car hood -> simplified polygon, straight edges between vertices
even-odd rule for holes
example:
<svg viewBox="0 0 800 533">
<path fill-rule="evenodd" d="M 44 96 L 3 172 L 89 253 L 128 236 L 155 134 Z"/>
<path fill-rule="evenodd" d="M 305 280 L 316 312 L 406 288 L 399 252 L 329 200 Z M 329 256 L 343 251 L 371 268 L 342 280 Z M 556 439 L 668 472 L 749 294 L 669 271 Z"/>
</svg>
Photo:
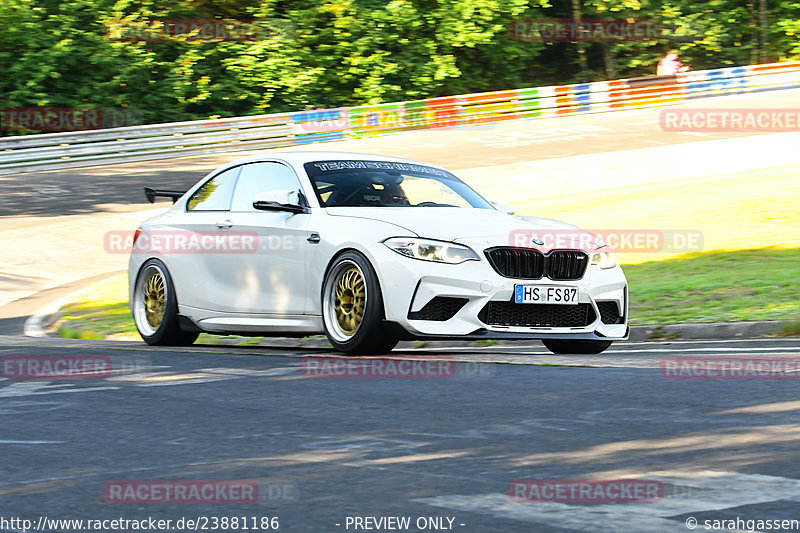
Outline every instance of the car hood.
<svg viewBox="0 0 800 533">
<path fill-rule="evenodd" d="M 431 207 L 335 207 L 326 209 L 330 215 L 377 221 L 391 224 L 407 231 L 406 235 L 414 235 L 425 238 L 447 241 L 456 241 L 481 247 L 502 246 L 532 247 L 545 251 L 552 249 L 583 249 L 590 252 L 604 244 L 595 236 L 572 225 L 550 219 L 538 217 L 509 215 L 499 211 L 486 209 Z"/>
</svg>

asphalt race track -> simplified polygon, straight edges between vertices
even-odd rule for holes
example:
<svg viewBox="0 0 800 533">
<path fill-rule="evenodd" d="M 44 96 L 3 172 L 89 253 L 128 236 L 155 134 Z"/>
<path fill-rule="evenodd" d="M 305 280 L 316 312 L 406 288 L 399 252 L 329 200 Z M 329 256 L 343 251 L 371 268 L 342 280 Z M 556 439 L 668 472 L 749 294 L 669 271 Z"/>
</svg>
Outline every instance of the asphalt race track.
<svg viewBox="0 0 800 533">
<path fill-rule="evenodd" d="M 117 371 L 102 379 L 35 381 L 4 380 L 0 389 L 0 420 L 4 475 L 0 479 L 0 516 L 37 520 L 42 514 L 50 519 L 178 519 L 185 517 L 278 516 L 281 531 L 314 532 L 356 531 L 345 526 L 348 516 L 447 517 L 453 519 L 451 530 L 467 532 L 686 531 L 686 519 L 798 519 L 800 491 L 795 458 L 800 450 L 800 388 L 794 377 L 777 380 L 680 380 L 661 377 L 660 360 L 673 356 L 799 357 L 796 339 L 624 344 L 602 356 L 553 357 L 540 346 L 424 350 L 393 354 L 397 358 L 413 356 L 432 361 L 456 361 L 446 379 L 312 379 L 307 361 L 336 358 L 330 351 L 206 346 L 189 350 L 148 348 L 139 344 L 2 337 L 0 356 L 53 356 L 108 357 Z M 158 503 L 118 504 L 104 502 L 105 484 L 135 480 L 250 480 L 259 484 L 258 502 L 246 504 L 184 505 Z M 597 504 L 512 502 L 508 485 L 514 480 L 588 479 L 648 479 L 662 484 L 660 502 Z"/>
</svg>

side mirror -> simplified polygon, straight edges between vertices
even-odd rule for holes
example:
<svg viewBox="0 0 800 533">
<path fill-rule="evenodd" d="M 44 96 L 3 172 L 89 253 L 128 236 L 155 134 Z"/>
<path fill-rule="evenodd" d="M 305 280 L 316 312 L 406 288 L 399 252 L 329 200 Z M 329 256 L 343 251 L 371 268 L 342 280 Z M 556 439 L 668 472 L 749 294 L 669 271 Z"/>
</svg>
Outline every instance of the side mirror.
<svg viewBox="0 0 800 533">
<path fill-rule="evenodd" d="M 305 204 L 305 200 L 301 192 L 297 190 L 275 190 L 258 194 L 255 198 L 252 205 L 256 210 L 275 211 L 282 211 L 294 213 L 309 213 L 308 207 Z"/>
<path fill-rule="evenodd" d="M 509 205 L 501 202 L 490 201 L 490 204 L 496 209 L 506 214 L 513 215 L 515 212 L 513 208 Z"/>
</svg>

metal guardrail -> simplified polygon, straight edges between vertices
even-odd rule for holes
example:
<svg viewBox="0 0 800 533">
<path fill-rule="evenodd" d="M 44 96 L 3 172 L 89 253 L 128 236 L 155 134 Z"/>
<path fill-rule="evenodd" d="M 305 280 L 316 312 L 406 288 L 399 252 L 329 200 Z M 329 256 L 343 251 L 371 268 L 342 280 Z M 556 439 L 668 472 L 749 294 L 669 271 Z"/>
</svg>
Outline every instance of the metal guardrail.
<svg viewBox="0 0 800 533">
<path fill-rule="evenodd" d="M 0 175 L 172 158 L 181 156 L 263 149 L 395 133 L 406 130 L 486 125 L 506 120 L 563 116 L 589 112 L 603 112 L 651 106 L 669 105 L 697 98 L 800 86 L 800 62 L 785 62 L 682 73 L 675 76 L 625 79 L 561 86 L 529 88 L 348 108 L 340 108 L 211 120 L 158 124 L 75 132 L 41 134 L 0 139 Z"/>
</svg>

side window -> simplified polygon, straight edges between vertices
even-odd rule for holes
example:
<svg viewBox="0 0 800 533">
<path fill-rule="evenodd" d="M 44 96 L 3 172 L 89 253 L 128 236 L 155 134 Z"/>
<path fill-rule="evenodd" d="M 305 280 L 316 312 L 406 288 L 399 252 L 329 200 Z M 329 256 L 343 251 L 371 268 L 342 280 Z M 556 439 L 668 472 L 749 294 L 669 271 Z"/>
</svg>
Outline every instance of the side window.
<svg viewBox="0 0 800 533">
<path fill-rule="evenodd" d="M 219 174 L 207 182 L 196 191 L 190 198 L 187 203 L 187 210 L 194 211 L 225 211 L 229 210 L 232 195 L 237 176 L 241 167 L 235 167 Z"/>
<path fill-rule="evenodd" d="M 257 211 L 251 206 L 256 196 L 262 193 L 275 190 L 300 190 L 300 184 L 292 169 L 280 163 L 270 162 L 244 164 L 236 186 L 231 211 Z"/>
</svg>

